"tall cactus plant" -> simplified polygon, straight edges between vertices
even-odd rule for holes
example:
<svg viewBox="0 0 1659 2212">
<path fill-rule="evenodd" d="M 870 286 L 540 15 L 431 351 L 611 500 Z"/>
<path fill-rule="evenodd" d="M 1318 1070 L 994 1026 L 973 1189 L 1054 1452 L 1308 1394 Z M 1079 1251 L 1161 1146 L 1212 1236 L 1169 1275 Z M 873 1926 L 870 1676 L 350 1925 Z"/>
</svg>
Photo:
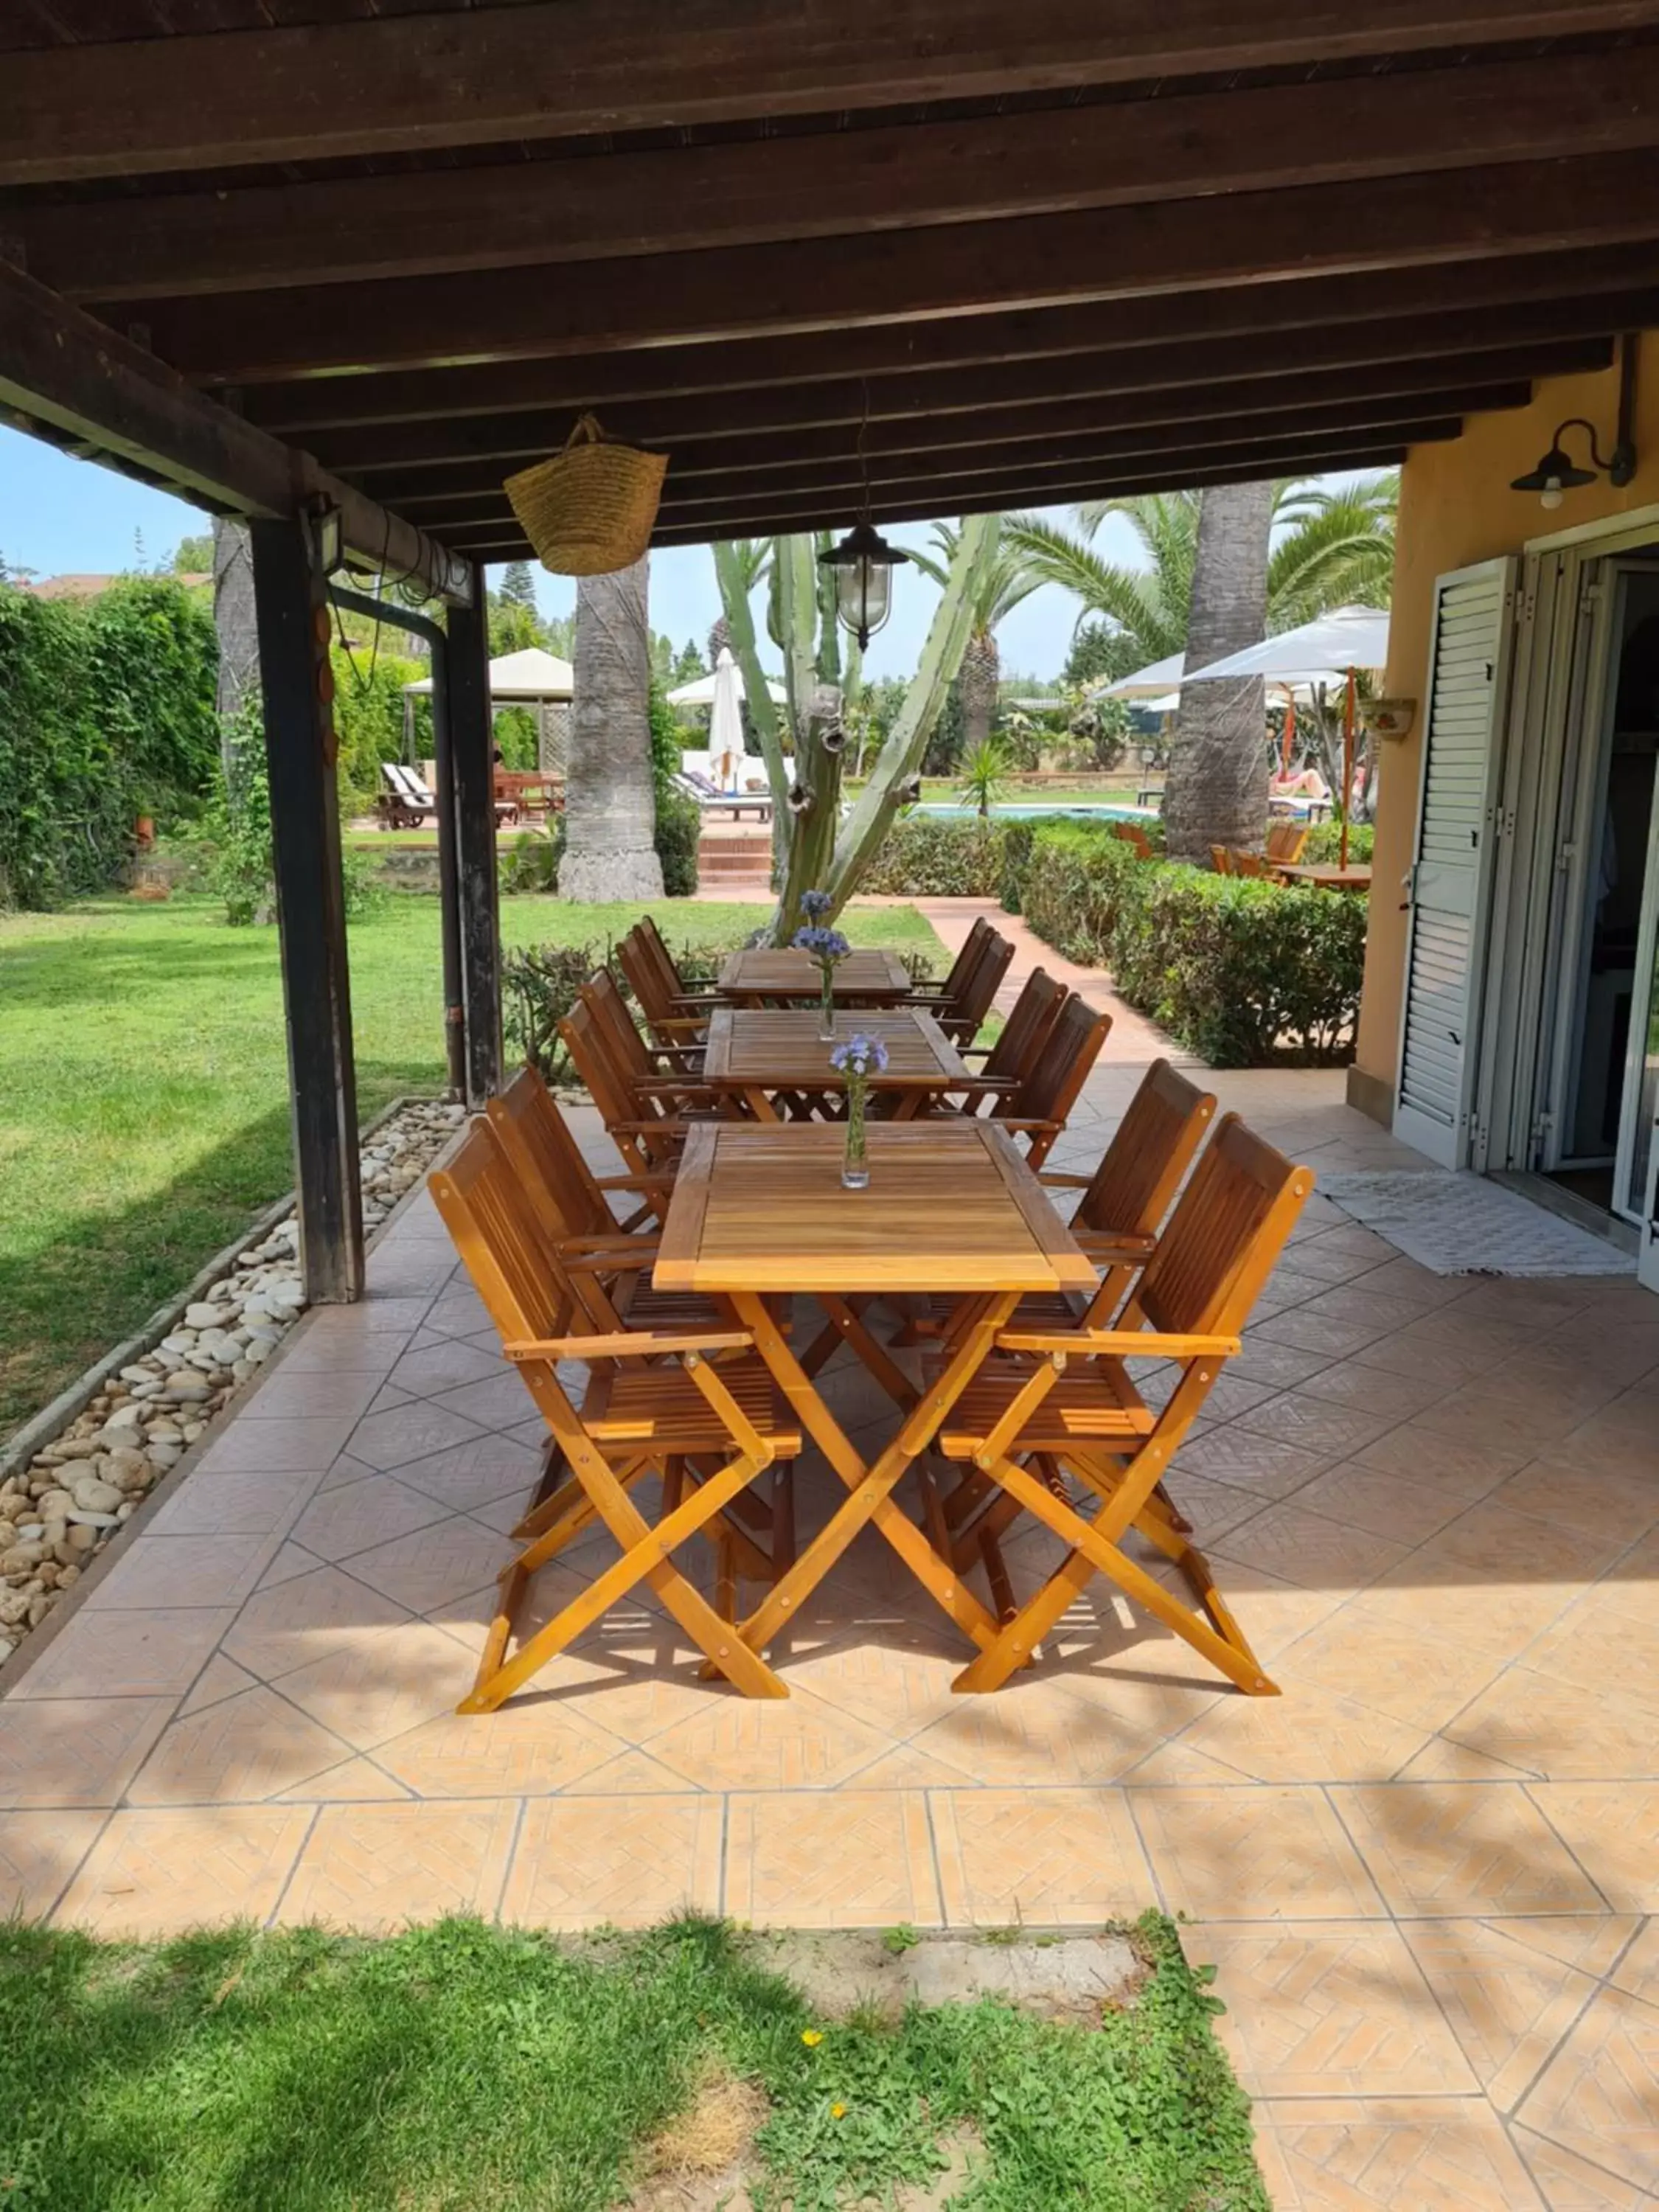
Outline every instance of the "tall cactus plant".
<svg viewBox="0 0 1659 2212">
<path fill-rule="evenodd" d="M 774 800 L 780 893 L 768 936 L 786 944 L 800 922 L 799 896 L 809 888 L 826 889 L 837 913 L 856 888 L 904 799 L 966 649 L 986 574 L 996 560 L 1000 517 L 970 517 L 963 526 L 915 674 L 861 792 L 844 820 L 841 811 L 844 750 L 840 708 L 858 681 L 857 647 L 843 654 L 836 618 L 832 576 L 817 563 L 828 538 L 801 535 L 775 541 L 768 623 L 784 656 L 785 703 L 774 702 L 760 664 L 748 586 L 735 547 L 717 544 L 713 550 L 726 624 L 765 762 Z"/>
</svg>

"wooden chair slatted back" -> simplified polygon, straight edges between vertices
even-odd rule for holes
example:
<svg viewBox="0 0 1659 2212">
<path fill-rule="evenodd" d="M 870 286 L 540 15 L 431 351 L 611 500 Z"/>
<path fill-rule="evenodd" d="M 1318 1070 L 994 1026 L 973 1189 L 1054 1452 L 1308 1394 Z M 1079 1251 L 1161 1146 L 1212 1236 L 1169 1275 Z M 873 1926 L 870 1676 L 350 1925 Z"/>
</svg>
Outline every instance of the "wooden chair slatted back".
<svg viewBox="0 0 1659 2212">
<path fill-rule="evenodd" d="M 1267 858 L 1278 865 L 1294 866 L 1299 862 L 1309 839 L 1309 825 L 1293 821 L 1281 821 L 1270 824 L 1267 833 L 1266 848 Z"/>
<path fill-rule="evenodd" d="M 982 915 L 975 919 L 944 981 L 939 988 L 939 996 L 952 1000 L 958 1000 L 980 957 L 985 941 L 993 933 L 992 926 Z"/>
<path fill-rule="evenodd" d="M 648 1095 L 636 1096 L 628 1071 L 618 1064 L 609 1033 L 585 1000 L 579 999 L 559 1026 L 560 1034 L 580 1079 L 588 1091 L 610 1130 L 621 1124 L 658 1116 L 657 1103 Z M 625 1143 L 623 1152 L 638 1165 L 637 1146 L 632 1152 Z"/>
<path fill-rule="evenodd" d="M 1139 858 L 1147 859 L 1153 857 L 1153 848 L 1146 833 L 1137 823 L 1118 820 L 1111 824 L 1112 834 L 1116 839 L 1131 846 Z"/>
<path fill-rule="evenodd" d="M 653 918 L 646 915 L 635 926 L 632 934 L 644 951 L 659 980 L 659 988 L 670 1001 L 687 993 L 686 981 Z"/>
<path fill-rule="evenodd" d="M 1061 1010 L 1067 996 L 1066 987 L 1039 967 L 1028 976 L 1003 1029 L 984 1060 L 983 1072 L 987 1077 L 1020 1082 L 1027 1076 Z"/>
<path fill-rule="evenodd" d="M 1075 1222 L 1093 1231 L 1147 1237 L 1157 1233 L 1216 1111 L 1216 1096 L 1201 1091 L 1164 1059 L 1149 1067 L 1078 1207 Z"/>
<path fill-rule="evenodd" d="M 1232 856 L 1228 848 L 1218 844 L 1212 844 L 1210 849 L 1212 869 L 1217 873 L 1224 876 L 1231 876 L 1233 872 Z"/>
<path fill-rule="evenodd" d="M 1314 1184 L 1313 1175 L 1253 1134 L 1235 1113 L 1222 1117 L 1129 1304 L 1121 1325 L 1133 1328 L 1145 1322 L 1166 1333 L 1233 1334 L 1240 1331 Z"/>
<path fill-rule="evenodd" d="M 1097 1012 L 1073 993 L 1061 1007 L 1019 1089 L 996 1109 L 999 1118 L 1047 1121 L 1064 1125 L 1112 1027 L 1111 1016 Z M 1051 1136 L 1034 1139 L 1029 1157 L 1034 1164 L 1040 1163 L 1054 1139 Z"/>
<path fill-rule="evenodd" d="M 635 1081 L 653 1076 L 657 1071 L 652 1054 L 632 1017 L 617 981 L 608 968 L 596 969 L 579 988 L 579 1000 L 589 1008 L 609 1042 L 614 1060 Z"/>
<path fill-rule="evenodd" d="M 429 1189 L 471 1279 L 503 1341 L 556 1338 L 581 1326 L 578 1305 L 555 1249 L 536 1211 L 529 1206 L 497 1133 L 487 1119 L 476 1117 L 448 1164 L 428 1177 Z"/>
<path fill-rule="evenodd" d="M 951 1012 L 943 1018 L 943 1025 L 963 1044 L 970 1042 L 991 1007 L 997 990 L 1013 958 L 1013 944 L 988 926 L 977 960 L 962 989 L 956 994 Z"/>
<path fill-rule="evenodd" d="M 1230 853 L 1231 872 L 1236 877 L 1244 878 L 1265 878 L 1272 873 L 1271 865 L 1264 855 L 1235 848 Z"/>
<path fill-rule="evenodd" d="M 642 940 L 629 931 L 613 947 L 617 963 L 653 1030 L 666 1023 L 673 1012 L 672 1000 L 662 992 L 657 970 Z"/>
<path fill-rule="evenodd" d="M 569 1127 L 538 1071 L 528 1065 L 517 1071 L 499 1094 L 487 1101 L 487 1118 L 548 1235 L 555 1240 L 609 1234 L 616 1222 Z"/>
</svg>

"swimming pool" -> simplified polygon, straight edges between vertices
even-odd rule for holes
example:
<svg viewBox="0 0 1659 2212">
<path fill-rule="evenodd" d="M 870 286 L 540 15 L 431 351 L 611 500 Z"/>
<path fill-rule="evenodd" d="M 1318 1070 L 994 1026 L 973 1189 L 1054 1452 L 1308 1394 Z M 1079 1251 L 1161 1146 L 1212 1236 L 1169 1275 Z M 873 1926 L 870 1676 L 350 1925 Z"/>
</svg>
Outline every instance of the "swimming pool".
<svg viewBox="0 0 1659 2212">
<path fill-rule="evenodd" d="M 1157 818 L 1157 809 L 1127 804 L 1085 801 L 1064 802 L 1018 801 L 995 804 L 992 810 L 994 818 L 1011 819 L 1076 817 L 1085 820 L 1146 820 Z M 908 811 L 916 815 L 948 819 L 970 819 L 979 811 L 970 804 L 937 802 L 920 802 Z"/>
</svg>

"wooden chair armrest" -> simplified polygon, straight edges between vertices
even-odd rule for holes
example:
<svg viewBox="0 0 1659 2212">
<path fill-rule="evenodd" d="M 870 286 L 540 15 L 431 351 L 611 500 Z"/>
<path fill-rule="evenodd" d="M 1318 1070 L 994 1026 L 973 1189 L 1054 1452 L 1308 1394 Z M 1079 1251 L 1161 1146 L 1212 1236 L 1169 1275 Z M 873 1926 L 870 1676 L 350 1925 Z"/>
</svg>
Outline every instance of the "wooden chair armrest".
<svg viewBox="0 0 1659 2212">
<path fill-rule="evenodd" d="M 512 1341 L 502 1345 L 503 1355 L 515 1364 L 575 1358 L 585 1361 L 634 1358 L 657 1358 L 666 1354 L 720 1352 L 752 1348 L 753 1334 L 746 1331 L 713 1331 L 662 1334 L 642 1332 Z"/>
<path fill-rule="evenodd" d="M 1208 1357 L 1222 1359 L 1237 1355 L 1243 1347 L 1239 1337 L 1194 1334 L 1164 1334 L 1158 1332 L 1079 1329 L 1052 1332 L 1012 1329 L 999 1334 L 995 1340 L 998 1348 L 1037 1354 L 1067 1353 L 1186 1360 Z"/>
<path fill-rule="evenodd" d="M 1150 1257 L 1157 1249 L 1157 1238 L 1152 1236 L 1122 1232 L 1097 1231 L 1073 1225 L 1071 1231 L 1074 1239 L 1089 1257 L 1097 1258 L 1113 1255 L 1126 1257 Z"/>
<path fill-rule="evenodd" d="M 1053 1171 L 1046 1170 L 1039 1170 L 1037 1179 L 1043 1186 L 1051 1188 L 1084 1189 L 1091 1186 L 1094 1177 L 1073 1175 L 1062 1171 Z"/>
<path fill-rule="evenodd" d="M 1065 1123 L 1046 1119 L 1030 1119 L 996 1116 L 997 1126 L 1011 1132 L 1038 1133 L 1060 1131 L 1065 1127 Z"/>
<path fill-rule="evenodd" d="M 619 1231 L 611 1234 L 582 1235 L 560 1240 L 558 1248 L 561 1256 L 571 1253 L 591 1254 L 623 1254 L 642 1251 L 653 1260 L 659 1238 L 654 1236 L 639 1237 L 625 1236 Z"/>
<path fill-rule="evenodd" d="M 672 1190 L 675 1179 L 672 1175 L 640 1174 L 615 1176 L 596 1178 L 596 1187 L 602 1191 L 618 1189 L 629 1191 L 652 1189 Z"/>
<path fill-rule="evenodd" d="M 706 1022 L 702 1018 L 693 1015 L 673 1015 L 657 1018 L 651 1024 L 656 1030 L 694 1030 L 701 1034 L 707 1027 Z"/>
<path fill-rule="evenodd" d="M 676 1119 L 624 1121 L 608 1123 L 607 1129 L 613 1136 L 617 1134 L 669 1137 L 677 1139 L 683 1139 L 694 1124 Z"/>
<path fill-rule="evenodd" d="M 697 1081 L 694 1076 L 684 1073 L 678 1074 L 665 1073 L 633 1078 L 630 1087 L 636 1091 L 665 1092 L 678 1096 L 702 1095 L 711 1097 L 710 1085 Z"/>
<path fill-rule="evenodd" d="M 619 1247 L 611 1247 L 578 1255 L 561 1251 L 562 1264 L 568 1273 L 611 1275 L 640 1271 L 654 1266 L 657 1255 L 654 1244 L 649 1251 L 635 1254 Z"/>
</svg>

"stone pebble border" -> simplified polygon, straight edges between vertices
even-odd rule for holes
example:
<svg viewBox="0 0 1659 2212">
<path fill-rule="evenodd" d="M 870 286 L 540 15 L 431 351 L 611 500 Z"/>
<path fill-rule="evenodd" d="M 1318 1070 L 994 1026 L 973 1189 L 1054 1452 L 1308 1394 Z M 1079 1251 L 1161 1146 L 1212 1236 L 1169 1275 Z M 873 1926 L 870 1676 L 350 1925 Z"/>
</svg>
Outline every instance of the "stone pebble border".
<svg viewBox="0 0 1659 2212">
<path fill-rule="evenodd" d="M 136 1335 L 99 1362 L 12 1437 L 0 1458 L 0 1663 L 42 1624 L 138 1510 L 148 1492 L 182 1460 L 274 1352 L 304 1311 L 291 1193 L 206 1267 Z M 445 1100 L 397 1100 L 363 1130 L 360 1141 L 365 1228 L 379 1228 L 453 1135 L 465 1118 L 463 1107 Z"/>
</svg>

